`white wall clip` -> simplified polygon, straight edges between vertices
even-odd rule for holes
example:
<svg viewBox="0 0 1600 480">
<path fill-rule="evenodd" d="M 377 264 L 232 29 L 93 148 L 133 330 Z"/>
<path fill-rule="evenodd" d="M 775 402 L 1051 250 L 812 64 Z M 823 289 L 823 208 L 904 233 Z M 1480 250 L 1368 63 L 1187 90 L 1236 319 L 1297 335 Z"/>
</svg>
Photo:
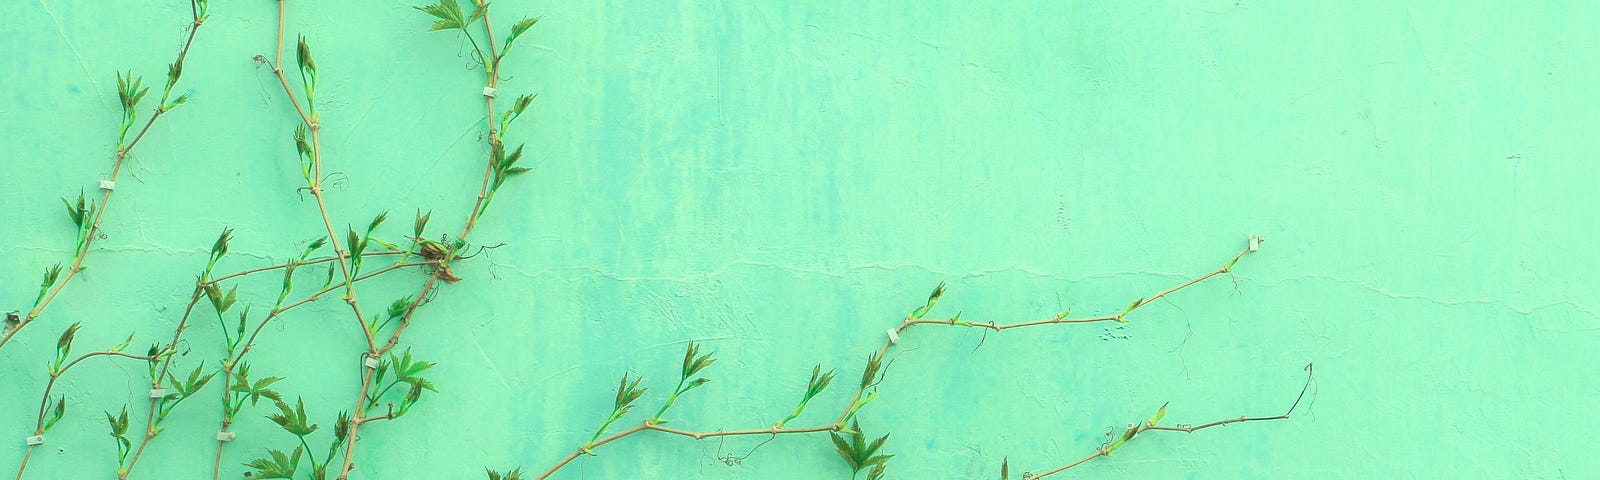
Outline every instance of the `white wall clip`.
<svg viewBox="0 0 1600 480">
<path fill-rule="evenodd" d="M 98 181 L 98 188 L 103 190 L 110 191 L 114 190 L 115 186 L 115 182 L 111 180 L 107 179 L 102 179 Z"/>
<path fill-rule="evenodd" d="M 497 97 L 497 88 L 485 86 L 482 93 L 486 97 L 491 99 Z"/>
<path fill-rule="evenodd" d="M 163 389 L 158 388 L 148 391 L 148 398 L 155 399 L 162 398 L 166 396 L 166 391 Z"/>
<path fill-rule="evenodd" d="M 896 329 L 891 328 L 886 331 L 888 337 L 891 344 L 897 344 L 899 340 L 899 337 Z"/>
<path fill-rule="evenodd" d="M 218 441 L 223 442 L 228 442 L 233 440 L 237 438 L 236 432 L 218 431 L 216 437 Z"/>
<path fill-rule="evenodd" d="M 363 356 L 363 365 L 367 368 L 371 369 L 375 369 L 379 367 L 380 363 L 379 359 L 377 357 L 369 356 Z"/>
<path fill-rule="evenodd" d="M 1249 236 L 1249 245 L 1248 250 L 1252 252 L 1258 251 L 1261 243 L 1263 239 L 1259 236 L 1253 234 Z"/>
<path fill-rule="evenodd" d="M 26 437 L 26 442 L 28 446 L 36 446 L 41 445 L 45 443 L 45 437 L 41 435 L 35 435 Z"/>
</svg>

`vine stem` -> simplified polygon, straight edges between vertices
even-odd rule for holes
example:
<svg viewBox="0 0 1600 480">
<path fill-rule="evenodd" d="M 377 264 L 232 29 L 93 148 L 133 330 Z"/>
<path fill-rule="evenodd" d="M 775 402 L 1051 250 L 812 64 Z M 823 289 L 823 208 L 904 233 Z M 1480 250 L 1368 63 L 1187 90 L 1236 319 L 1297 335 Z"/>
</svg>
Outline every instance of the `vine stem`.
<svg viewBox="0 0 1600 480">
<path fill-rule="evenodd" d="M 456 239 L 463 242 L 474 229 L 485 208 L 494 167 L 494 150 L 502 142 L 495 128 L 495 95 L 484 95 L 487 114 L 486 121 L 490 146 L 484 174 L 474 206 L 467 217 L 462 231 Z M 371 369 L 364 369 L 366 372 L 355 403 L 356 407 L 351 418 L 343 462 L 336 480 L 348 480 L 349 472 L 355 467 L 355 449 L 358 438 L 357 434 L 360 427 L 365 424 L 363 404 L 368 400 L 368 390 L 371 384 Z M 400 320 L 395 330 L 382 347 L 373 346 L 369 353 L 375 357 L 380 357 L 398 345 L 415 312 L 422 304 L 446 270 L 438 267 L 414 296 L 414 300 Z M 485 87 L 491 89 L 497 86 L 499 64 L 491 18 L 484 3 L 478 3 L 478 8 L 485 8 L 483 18 L 490 58 L 486 72 Z M 444 265 L 456 258 L 457 248 L 453 243 L 443 257 Z M 280 10 L 280 31 L 282 23 Z"/>
<path fill-rule="evenodd" d="M 709 437 L 726 436 L 797 434 L 827 431 L 837 432 L 843 429 L 845 421 L 858 409 L 857 403 L 866 390 L 878 382 L 873 382 L 858 388 L 835 422 L 824 426 L 792 429 L 776 428 L 707 432 L 698 432 L 669 428 L 646 422 L 579 448 L 534 479 L 544 480 L 584 454 L 592 454 L 592 449 L 646 430 L 652 430 L 689 437 L 698 440 Z M 894 331 L 897 335 L 913 326 L 927 324 L 980 327 L 997 331 L 1033 326 L 1060 324 L 1077 324 L 1110 321 L 1124 321 L 1125 315 L 1158 299 L 1218 275 L 1229 273 L 1238 260 L 1253 250 L 1247 248 L 1236 255 L 1222 267 L 1167 289 L 1134 303 L 1121 313 L 1113 315 L 1079 318 L 1054 317 L 1050 319 L 1007 324 L 958 322 L 954 319 L 921 319 L 907 317 Z M 1239 422 L 1287 418 L 1287 413 L 1280 417 L 1266 417 L 1258 418 L 1244 417 L 1192 427 L 1188 431 Z M 886 340 L 878 350 L 877 357 L 881 358 L 895 342 Z M 1055 471 L 1063 470 L 1102 455 L 1097 454 Z M 1165 430 L 1179 430 L 1177 427 L 1152 427 L 1148 429 Z"/>
<path fill-rule="evenodd" d="M 1273 416 L 1257 417 L 1243 416 L 1210 422 L 1204 424 L 1189 426 L 1182 424 L 1170 427 L 1157 425 L 1147 422 L 1132 428 L 1131 434 L 1126 436 L 1124 441 L 1130 441 L 1142 433 L 1148 431 L 1165 431 L 1189 433 L 1209 428 L 1239 423 L 1265 421 L 1285 420 L 1289 418 L 1304 398 L 1313 380 L 1313 364 L 1307 364 L 1304 368 L 1307 375 L 1306 382 L 1301 392 L 1289 409 L 1282 414 Z M 1091 454 L 1073 462 L 1039 474 L 1024 473 L 1023 480 L 1036 480 L 1060 473 L 1068 469 L 1076 467 L 1097 458 L 1110 456 L 1112 449 L 1108 446 L 1103 445 Z"/>
<path fill-rule="evenodd" d="M 728 436 L 766 435 L 792 434 L 839 431 L 842 427 L 831 425 L 801 428 L 776 428 L 705 432 L 690 431 L 666 427 L 648 422 L 644 422 L 629 429 L 617 433 L 597 441 L 586 447 L 581 447 L 535 478 L 535 480 L 544 480 L 571 462 L 585 454 L 592 454 L 592 449 L 632 435 L 644 431 L 654 431 L 683 436 L 699 440 L 706 438 Z"/>
<path fill-rule="evenodd" d="M 103 215 L 109 205 L 114 189 L 102 189 L 102 195 L 83 245 L 74 254 L 73 261 L 65 276 L 49 292 L 18 324 L 15 328 L 0 338 L 0 347 L 4 347 L 12 337 L 39 317 L 65 287 L 83 268 L 83 263 L 92 245 L 99 234 Z M 164 106 L 159 106 L 127 145 L 120 147 L 117 151 L 107 180 L 114 185 L 123 164 L 130 152 L 142 139 L 152 126 L 165 112 Z M 181 66 L 200 27 L 203 23 L 195 10 L 190 31 L 176 61 Z"/>
<path fill-rule="evenodd" d="M 75 253 L 73 262 L 66 276 L 40 304 L 30 311 L 28 317 L 0 341 L 1 347 L 16 333 L 33 321 L 83 268 L 83 262 L 99 230 L 104 213 L 114 190 L 105 189 L 83 246 Z M 128 144 L 119 148 L 108 180 L 114 184 L 127 155 L 142 139 L 154 123 L 165 111 L 165 105 L 158 105 L 151 117 Z M 181 67 L 203 22 L 200 18 L 196 4 L 191 0 L 192 18 L 190 31 L 174 64 Z M 154 436 L 153 424 L 158 399 L 151 399 L 149 421 L 153 423 L 146 430 L 146 434 L 126 471 L 119 473 L 118 480 L 125 480 L 147 444 Z M 168 344 L 168 350 L 176 345 L 187 326 L 187 321 L 204 288 L 198 285 L 185 311 L 183 318 L 175 329 L 172 342 Z M 157 388 L 171 361 L 170 355 L 163 364 L 162 375 L 152 380 L 153 388 Z M 33 449 L 29 448 L 19 469 L 18 480 L 22 477 Z"/>
<path fill-rule="evenodd" d="M 141 457 L 144 450 L 156 435 L 156 415 L 161 398 L 150 398 L 145 432 L 138 447 L 125 470 L 121 471 L 118 475 L 118 480 L 126 480 L 131 474 Z M 167 344 L 160 352 L 166 352 L 174 349 L 180 340 L 183 332 L 188 328 L 187 322 L 199 300 L 203 295 L 203 287 L 197 286 L 174 332 L 172 341 Z M 160 383 L 167 375 L 173 360 L 173 355 L 167 354 L 163 360 L 159 373 L 152 378 L 151 385 L 152 390 L 160 388 Z"/>
<path fill-rule="evenodd" d="M 295 261 L 243 270 L 211 279 L 205 283 L 212 284 L 235 278 L 253 274 L 286 268 L 291 265 L 298 267 L 325 263 L 333 261 L 339 257 L 330 256 L 300 261 Z M 387 250 L 368 253 L 363 252 L 362 257 L 405 254 L 410 252 L 398 250 Z M 343 256 L 347 258 L 348 254 Z"/>
<path fill-rule="evenodd" d="M 124 357 L 132 359 L 149 361 L 152 357 L 128 354 L 118 351 L 107 350 L 83 354 L 67 363 L 50 377 L 40 403 L 34 435 L 44 435 L 45 417 L 53 388 L 58 379 L 69 371 L 72 367 L 85 360 L 100 356 L 107 356 Z M 30 457 L 37 445 L 29 445 L 18 469 L 17 480 L 22 480 Z"/>
<path fill-rule="evenodd" d="M 219 432 L 227 432 L 232 423 L 225 418 L 230 396 L 229 390 L 233 371 L 244 358 L 253 348 L 256 340 L 267 324 L 282 314 L 293 309 L 316 301 L 322 295 L 344 287 L 343 283 L 327 286 L 300 300 L 276 309 L 258 323 L 244 343 L 237 356 L 224 363 L 222 398 L 224 406 L 224 417 L 219 428 Z M 397 263 L 354 278 L 357 282 L 382 275 L 395 270 L 409 267 L 435 265 L 434 260 L 425 262 Z M 220 467 L 222 452 L 226 442 L 219 440 L 217 445 L 213 479 L 220 479 Z"/>
<path fill-rule="evenodd" d="M 349 260 L 350 256 L 340 242 L 329 215 L 322 185 L 323 180 L 320 150 L 320 124 L 309 116 L 289 85 L 281 67 L 286 7 L 287 0 L 279 0 L 279 19 L 273 71 L 304 125 L 310 130 L 312 141 L 311 155 L 313 164 L 314 175 L 307 188 L 316 201 L 319 213 L 326 229 L 329 243 L 332 247 L 346 281 L 346 294 L 344 299 L 354 313 L 371 351 L 377 351 L 376 344 L 366 319 L 360 308 L 352 280 L 352 271 Z"/>
<path fill-rule="evenodd" d="M 1248 246 L 1222 266 L 1212 271 L 1137 301 L 1118 314 L 1079 318 L 1068 318 L 1057 316 L 1047 319 L 1006 324 L 966 322 L 960 323 L 954 318 L 944 319 L 916 319 L 908 316 L 894 331 L 897 336 L 913 326 L 926 324 L 971 326 L 977 328 L 985 328 L 998 332 L 1010 329 L 1044 325 L 1086 323 L 1093 323 L 1110 321 L 1119 322 L 1125 321 L 1125 316 L 1161 298 L 1218 275 L 1230 272 L 1237 261 L 1252 251 Z M 835 423 L 842 425 L 851 413 L 853 408 L 870 385 L 859 387 Z M 893 343 L 886 338 L 876 355 L 881 358 Z"/>
</svg>

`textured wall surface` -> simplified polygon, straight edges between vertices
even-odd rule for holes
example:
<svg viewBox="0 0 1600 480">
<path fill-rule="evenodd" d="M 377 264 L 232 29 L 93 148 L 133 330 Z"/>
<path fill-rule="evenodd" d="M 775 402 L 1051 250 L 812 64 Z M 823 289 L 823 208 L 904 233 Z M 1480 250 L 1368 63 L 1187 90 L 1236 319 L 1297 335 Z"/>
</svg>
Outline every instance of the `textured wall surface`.
<svg viewBox="0 0 1600 480">
<path fill-rule="evenodd" d="M 1129 324 L 1048 327 L 991 334 L 936 326 L 908 331 L 862 426 L 889 433 L 892 478 L 994 478 L 1004 456 L 1016 472 L 1056 467 L 1094 451 L 1107 431 L 1141 419 L 1169 401 L 1168 423 L 1281 413 L 1303 386 L 1305 363 L 1316 362 L 1315 394 L 1294 419 L 1146 437 L 1066 478 L 1600 478 L 1592 452 L 1600 317 L 1594 278 L 1597 205 L 1597 4 L 1581 2 L 939 1 L 499 1 L 493 5 L 497 25 L 527 14 L 545 17 L 507 61 L 502 92 L 541 94 L 510 140 L 527 143 L 532 171 L 503 190 L 474 240 L 498 247 L 460 265 L 461 277 L 419 313 L 406 341 L 433 369 L 438 390 L 405 418 L 364 428 L 357 478 L 480 478 L 483 466 L 544 469 L 583 441 L 606 414 L 622 372 L 645 375 L 650 412 L 674 379 L 685 340 L 700 340 L 722 359 L 669 416 L 676 426 L 706 430 L 766 427 L 791 409 L 815 363 L 840 369 L 840 380 L 797 425 L 835 416 L 869 351 L 941 280 L 950 288 L 935 315 L 1007 322 L 1046 317 L 1064 308 L 1102 314 L 1221 265 L 1255 232 L 1269 241 L 1236 270 L 1140 310 Z M 168 339 L 216 232 L 231 225 L 237 237 L 223 272 L 280 262 L 323 233 L 314 203 L 296 194 L 292 109 L 257 54 L 272 55 L 276 2 L 217 2 L 191 53 L 181 86 L 193 100 L 157 124 L 129 162 L 89 265 L 39 321 L 0 352 L 0 474 L 19 462 L 57 333 L 81 321 L 80 348 Z M 481 81 L 458 34 L 424 32 L 430 20 L 401 1 L 291 2 L 288 30 L 316 46 L 327 169 L 340 175 L 328 198 L 336 224 L 360 224 L 388 209 L 390 239 L 408 233 L 411 211 L 431 208 L 437 231 L 459 230 L 483 169 Z M 0 3 L 0 227 L 0 310 L 28 309 L 42 268 L 69 259 L 73 232 L 57 198 L 92 189 L 110 163 L 118 117 L 114 72 L 131 69 L 158 84 L 185 34 L 189 5 L 181 1 L 18 0 Z M 741 460 L 762 437 L 699 441 L 646 433 L 608 446 L 554 478 L 847 478 L 824 436 L 780 436 Z M 346 308 L 331 296 L 268 327 L 255 358 L 256 373 L 286 376 L 279 390 L 306 399 L 321 442 L 356 388 L 361 337 Z M 107 478 L 116 459 L 101 410 L 144 409 L 142 365 L 104 361 L 62 379 L 70 411 L 32 462 L 27 478 Z M 180 408 L 133 478 L 200 478 L 210 473 L 218 411 L 216 387 Z M 266 405 L 243 416 L 224 456 L 223 478 L 242 478 L 241 462 L 295 440 L 265 418 Z M 178 368 L 214 363 L 223 350 L 215 321 L 200 321 L 186 336 Z M 424 280 L 419 271 L 360 287 L 374 310 Z M 241 303 L 271 305 L 276 276 L 241 283 Z"/>
</svg>

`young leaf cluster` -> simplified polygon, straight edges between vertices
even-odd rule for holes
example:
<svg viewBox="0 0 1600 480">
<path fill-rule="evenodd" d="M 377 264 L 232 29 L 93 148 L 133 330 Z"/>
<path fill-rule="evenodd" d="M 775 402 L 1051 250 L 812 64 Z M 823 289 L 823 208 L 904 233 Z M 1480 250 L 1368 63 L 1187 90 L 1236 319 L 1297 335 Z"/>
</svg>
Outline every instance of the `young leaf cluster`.
<svg viewBox="0 0 1600 480">
<path fill-rule="evenodd" d="M 842 427 L 844 422 L 851 419 L 864 407 L 877 398 L 877 391 L 867 392 L 865 396 L 860 396 L 859 392 L 864 392 L 878 381 L 882 357 L 881 353 L 873 353 L 869 358 L 863 372 L 858 392 L 858 400 L 847 410 L 838 425 Z M 936 296 L 940 291 L 935 291 Z"/>
<path fill-rule="evenodd" d="M 269 387 L 284 378 L 273 376 L 258 379 L 252 382 L 250 378 L 250 363 L 240 363 L 237 368 L 232 374 L 232 381 L 227 390 L 228 394 L 224 401 L 224 415 L 223 420 L 224 424 L 232 423 L 235 417 L 243 408 L 246 400 L 253 406 L 257 404 L 261 398 L 266 398 L 280 404 L 282 403 L 282 395 Z"/>
<path fill-rule="evenodd" d="M 1109 456 L 1116 450 L 1122 447 L 1127 442 L 1131 440 L 1138 434 L 1151 427 L 1155 426 L 1165 417 L 1167 404 L 1163 404 L 1153 416 L 1141 425 L 1132 425 L 1126 428 L 1118 438 L 1104 448 L 1105 455 Z"/>
<path fill-rule="evenodd" d="M 931 293 L 925 305 L 917 308 L 909 314 L 909 318 L 914 319 L 922 319 L 926 314 L 930 312 L 944 293 L 945 283 L 941 282 Z"/>
<path fill-rule="evenodd" d="M 118 466 L 117 473 L 120 478 L 127 473 L 128 456 L 132 448 L 131 442 L 127 437 L 129 426 L 129 421 L 126 408 L 125 406 L 119 415 L 114 415 L 109 412 L 105 412 L 111 431 L 110 435 L 115 438 L 118 454 Z"/>
<path fill-rule="evenodd" d="M 503 475 L 498 472 L 498 471 L 490 469 L 486 469 L 488 480 L 522 480 L 521 469 L 517 468 L 507 472 Z"/>
<path fill-rule="evenodd" d="M 40 427 L 38 433 L 41 435 L 49 431 L 64 415 L 66 410 L 65 395 L 61 395 L 58 399 L 49 416 Z"/>
<path fill-rule="evenodd" d="M 306 98 L 306 105 L 309 112 L 311 128 L 316 129 L 319 122 L 319 118 L 316 112 L 316 105 L 314 99 L 315 89 L 317 81 L 317 67 L 306 39 L 302 35 L 299 39 L 297 46 L 297 64 Z"/>
<path fill-rule="evenodd" d="M 528 172 L 531 168 L 515 166 L 522 157 L 524 145 L 519 145 L 512 153 L 507 154 L 502 144 L 497 141 L 491 144 L 492 165 L 492 178 L 489 186 L 489 190 L 482 209 L 478 213 L 479 218 L 486 211 L 496 192 L 509 178 Z"/>
<path fill-rule="evenodd" d="M 76 257 L 82 257 L 85 253 L 84 248 L 93 232 L 96 207 L 94 200 L 87 200 L 81 191 L 75 204 L 63 198 L 69 217 L 77 228 L 77 233 L 74 251 Z M 79 271 L 83 268 L 80 262 Z"/>
<path fill-rule="evenodd" d="M 80 323 L 74 323 L 61 334 L 58 338 L 58 343 L 56 349 L 56 356 L 54 361 L 50 366 L 49 373 L 52 378 L 59 377 L 63 372 L 63 367 L 70 356 L 72 343 L 76 333 L 80 327 Z"/>
<path fill-rule="evenodd" d="M 306 183 L 306 188 L 312 188 L 316 186 L 315 169 L 318 152 L 312 148 L 307 139 L 307 131 L 305 126 L 302 124 L 297 126 L 293 135 L 297 154 L 301 168 L 303 177 Z"/>
<path fill-rule="evenodd" d="M 351 263 L 350 277 L 358 277 L 363 261 L 363 255 L 372 239 L 372 232 L 386 220 L 387 212 L 382 212 L 371 221 L 363 234 L 357 234 L 353 228 L 347 229 L 347 242 Z M 346 287 L 353 288 L 353 284 Z"/>
<path fill-rule="evenodd" d="M 142 77 L 134 78 L 130 71 L 124 74 L 118 74 L 117 79 L 119 97 L 123 112 L 123 120 L 119 130 L 118 149 L 119 154 L 127 150 L 127 134 L 134 125 L 137 117 L 137 105 L 148 92 L 148 87 L 142 87 Z"/>
<path fill-rule="evenodd" d="M 375 370 L 371 393 L 365 408 L 368 414 L 378 407 L 384 396 L 396 386 L 405 385 L 404 393 L 397 410 L 391 401 L 388 405 L 390 418 L 397 418 L 407 413 L 412 406 L 419 401 L 424 391 L 438 392 L 432 383 L 420 374 L 436 365 L 431 362 L 414 360 L 409 349 L 403 355 L 397 356 L 391 353 Z M 392 371 L 393 379 L 388 378 Z M 387 379 L 389 384 L 383 385 Z"/>
<path fill-rule="evenodd" d="M 159 401 L 159 414 L 154 424 L 150 426 L 150 437 L 159 434 L 162 430 L 159 426 L 179 403 L 191 397 L 206 385 L 217 373 L 211 373 L 201 376 L 202 368 L 197 366 L 183 381 L 169 371 L 167 375 L 168 384 L 174 391 L 163 396 Z"/>
<path fill-rule="evenodd" d="M 249 477 L 255 479 L 291 479 L 298 468 L 299 462 L 303 452 L 303 447 L 296 447 L 290 455 L 279 450 L 269 449 L 269 457 L 258 458 L 244 464 L 253 470 Z"/>
<path fill-rule="evenodd" d="M 627 414 L 632 409 L 634 404 L 648 389 L 640 386 L 643 377 L 638 377 L 629 382 L 630 375 L 625 373 L 621 378 L 615 399 L 613 411 L 597 430 L 583 448 L 586 453 L 606 431 L 609 426 Z"/>
<path fill-rule="evenodd" d="M 54 286 L 58 279 L 62 269 L 61 265 L 58 263 L 46 269 L 41 283 L 39 292 L 36 298 L 28 316 L 30 320 L 38 315 L 39 308 L 50 289 Z M 6 335 L 9 335 L 11 331 L 19 326 L 22 320 L 17 319 L 8 318 Z"/>
<path fill-rule="evenodd" d="M 699 345 L 691 341 L 688 345 L 680 372 L 680 380 L 672 393 L 660 409 L 648 422 L 655 424 L 667 423 L 660 418 L 674 403 L 680 395 L 708 383 L 709 379 L 702 377 L 694 378 L 691 382 L 690 377 L 695 377 L 700 371 L 713 364 L 715 360 L 710 353 L 699 355 Z"/>
<path fill-rule="evenodd" d="M 483 65 L 486 73 L 494 77 L 498 72 L 498 64 L 509 52 L 517 39 L 538 23 L 539 17 L 525 17 L 513 25 L 500 50 L 485 52 L 468 28 L 479 20 L 484 18 L 487 13 L 488 2 L 483 0 L 473 0 L 473 11 L 466 14 L 456 0 L 441 0 L 433 4 L 414 8 L 434 17 L 435 21 L 430 27 L 430 31 L 458 30 L 466 37 L 473 48 L 474 60 Z"/>
<path fill-rule="evenodd" d="M 833 369 L 826 373 L 821 373 L 819 364 L 814 367 L 807 389 L 801 400 L 789 415 L 775 424 L 773 428 L 783 428 L 787 422 L 791 421 L 800 416 L 804 411 L 809 402 L 827 388 L 836 375 Z"/>
<path fill-rule="evenodd" d="M 248 476 L 257 479 L 275 478 L 292 479 L 297 471 L 303 455 L 311 461 L 311 471 L 308 476 L 313 480 L 326 480 L 328 467 L 339 449 L 347 439 L 349 420 L 347 415 L 341 412 L 335 426 L 334 441 L 330 443 L 325 456 L 320 460 L 312 453 L 306 437 L 318 430 L 319 425 L 310 423 L 302 399 L 298 399 L 293 408 L 280 399 L 274 399 L 274 404 L 280 411 L 267 417 L 291 434 L 296 436 L 299 446 L 289 453 L 275 449 L 268 449 L 268 456 L 255 459 L 243 464 L 252 470 Z"/>
<path fill-rule="evenodd" d="M 537 94 L 529 94 L 518 97 L 513 103 L 512 107 L 503 112 L 499 121 L 498 137 L 503 138 L 515 120 L 520 117 L 525 110 L 531 105 L 531 102 L 537 98 Z"/>
</svg>

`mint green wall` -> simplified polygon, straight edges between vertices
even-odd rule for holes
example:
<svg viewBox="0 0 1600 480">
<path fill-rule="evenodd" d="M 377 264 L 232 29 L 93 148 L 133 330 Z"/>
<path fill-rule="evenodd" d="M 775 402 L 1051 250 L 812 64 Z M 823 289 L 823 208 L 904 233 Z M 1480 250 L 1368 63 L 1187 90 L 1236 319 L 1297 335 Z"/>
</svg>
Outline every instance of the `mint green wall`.
<svg viewBox="0 0 1600 480">
<path fill-rule="evenodd" d="M 940 280 L 950 287 L 936 314 L 1005 322 L 1045 317 L 1063 308 L 1101 314 L 1220 265 L 1254 232 L 1270 240 L 1228 277 L 1201 284 L 1140 311 L 1131 323 L 1026 329 L 997 335 L 929 326 L 906 334 L 877 401 L 861 417 L 869 433 L 889 431 L 893 478 L 994 478 L 1004 456 L 1018 472 L 1056 467 L 1095 450 L 1107 430 L 1141 419 L 1169 400 L 1169 423 L 1280 413 L 1303 385 L 1303 364 L 1316 362 L 1315 399 L 1295 419 L 1146 437 L 1066 478 L 1600 478 L 1592 442 L 1600 300 L 1595 292 L 1597 188 L 1597 5 L 1580 2 L 1259 2 L 1251 1 L 1023 2 L 500 1 L 493 5 L 496 23 L 545 16 L 507 63 L 503 92 L 541 94 L 512 142 L 526 141 L 535 172 L 514 181 L 496 202 L 475 240 L 504 246 L 467 262 L 407 335 L 417 355 L 437 362 L 435 394 L 403 420 L 364 428 L 357 478 L 480 478 L 483 465 L 541 471 L 583 441 L 607 412 L 619 374 L 644 374 L 652 411 L 691 338 L 719 354 L 710 385 L 687 396 L 669 417 L 681 428 L 764 428 L 792 408 L 814 363 L 840 368 L 841 380 L 798 424 L 832 418 L 869 351 Z M 226 225 L 237 229 L 228 272 L 282 260 L 322 232 L 313 203 L 297 197 L 291 111 L 258 54 L 271 55 L 276 2 L 217 2 L 192 51 L 182 84 L 194 99 L 153 128 L 128 165 L 86 273 L 0 359 L 0 474 L 19 461 L 56 334 L 81 321 L 80 348 L 167 338 L 213 237 Z M 289 35 L 305 34 L 318 52 L 327 166 L 349 178 L 328 196 L 336 222 L 358 224 L 388 209 L 391 238 L 406 233 L 412 210 L 432 208 L 436 230 L 459 230 L 482 171 L 480 75 L 467 67 L 458 35 L 423 32 L 429 20 L 400 1 L 291 2 Z M 57 198 L 90 189 L 109 164 L 117 121 L 114 72 L 128 68 L 158 83 L 184 34 L 187 3 L 38 0 L 1 3 L 0 222 L 8 231 L 0 267 L 0 310 L 27 309 L 41 269 L 68 258 L 72 233 Z M 732 467 L 713 457 L 750 450 L 761 438 L 704 441 L 639 434 L 573 465 L 555 478 L 846 478 L 824 437 L 779 437 Z M 280 390 L 303 398 L 326 431 L 355 389 L 359 333 L 338 301 L 327 299 L 267 329 L 255 371 L 287 377 Z M 101 411 L 143 406 L 140 365 L 103 362 L 63 380 L 71 411 L 34 459 L 27 478 L 106 478 L 116 463 Z M 218 407 L 210 386 L 151 447 L 134 478 L 199 478 L 209 471 Z M 294 439 L 264 419 L 266 405 L 241 420 L 224 460 L 226 478 L 241 478 L 240 462 Z M 183 369 L 221 356 L 216 325 L 201 320 L 184 343 Z M 415 288 L 423 272 L 361 286 L 361 296 L 376 306 Z M 271 304 L 276 277 L 242 283 L 242 302 Z"/>
</svg>

